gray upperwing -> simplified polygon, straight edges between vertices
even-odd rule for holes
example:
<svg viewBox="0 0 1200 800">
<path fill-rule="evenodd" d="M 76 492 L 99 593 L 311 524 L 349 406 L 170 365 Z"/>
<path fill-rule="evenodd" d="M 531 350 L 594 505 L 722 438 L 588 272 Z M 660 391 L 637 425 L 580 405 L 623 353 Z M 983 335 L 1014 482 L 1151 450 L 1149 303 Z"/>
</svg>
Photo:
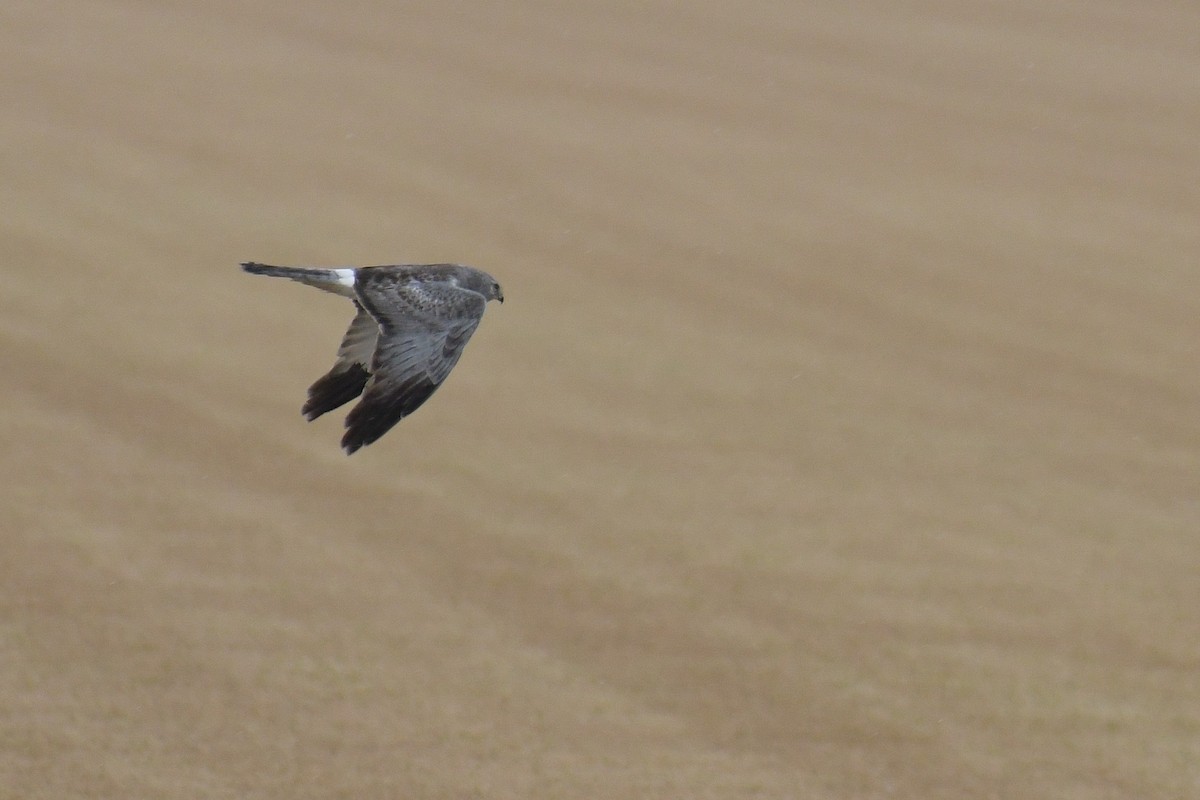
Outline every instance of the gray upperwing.
<svg viewBox="0 0 1200 800">
<path fill-rule="evenodd" d="M 374 441 L 427 400 L 446 378 L 459 359 L 465 345 L 479 325 L 487 301 L 477 292 L 461 289 L 449 282 L 417 281 L 380 275 L 378 279 L 360 282 L 358 289 L 363 305 L 380 323 L 381 332 L 371 364 L 372 375 L 361 400 L 347 417 L 343 445 L 350 453 Z"/>
</svg>

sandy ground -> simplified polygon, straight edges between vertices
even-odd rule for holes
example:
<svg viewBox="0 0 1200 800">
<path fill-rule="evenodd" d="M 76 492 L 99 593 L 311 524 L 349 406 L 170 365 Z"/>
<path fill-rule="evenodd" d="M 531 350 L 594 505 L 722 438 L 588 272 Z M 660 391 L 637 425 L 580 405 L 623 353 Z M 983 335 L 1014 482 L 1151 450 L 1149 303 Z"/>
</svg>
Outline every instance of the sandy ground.
<svg viewBox="0 0 1200 800">
<path fill-rule="evenodd" d="M 160 2 L 9 2 L 0 13 L 0 228 L 4 251 L 0 300 L 0 797 L 19 798 L 1180 798 L 1200 796 L 1200 51 L 1200 8 L 1193 1 L 604 3 Z M 456 260 L 488 268 L 506 286 L 445 388 L 412 418 L 352 459 L 340 454 L 341 412 L 307 425 L 297 413 L 308 384 L 326 370 L 351 310 L 346 302 L 291 283 L 241 275 L 245 260 L 322 265 Z"/>
</svg>

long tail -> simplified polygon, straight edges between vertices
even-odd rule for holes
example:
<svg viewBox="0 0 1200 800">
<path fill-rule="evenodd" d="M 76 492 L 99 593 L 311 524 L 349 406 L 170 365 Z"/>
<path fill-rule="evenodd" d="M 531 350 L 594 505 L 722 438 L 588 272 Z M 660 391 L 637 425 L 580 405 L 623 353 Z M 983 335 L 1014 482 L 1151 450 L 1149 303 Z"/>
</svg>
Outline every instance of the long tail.
<svg viewBox="0 0 1200 800">
<path fill-rule="evenodd" d="M 344 296 L 354 297 L 355 270 L 351 268 L 339 268 L 333 269 L 274 266 L 253 262 L 245 262 L 240 265 L 248 273 L 267 276 L 288 278 L 310 286 Z"/>
</svg>

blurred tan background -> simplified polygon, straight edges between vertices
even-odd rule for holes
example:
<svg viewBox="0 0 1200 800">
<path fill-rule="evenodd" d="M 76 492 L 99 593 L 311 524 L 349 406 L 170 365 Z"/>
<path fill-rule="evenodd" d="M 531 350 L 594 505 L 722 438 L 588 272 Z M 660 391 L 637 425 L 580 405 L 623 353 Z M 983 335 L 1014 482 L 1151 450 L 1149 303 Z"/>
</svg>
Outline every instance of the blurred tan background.
<svg viewBox="0 0 1200 800">
<path fill-rule="evenodd" d="M 1179 798 L 1200 796 L 1200 53 L 1195 2 L 872 2 L 626 3 L 140 2 L 9 3 L 0 14 L 0 239 L 3 243 L 0 382 L 0 796 L 16 798 Z M 328 368 L 351 307 L 309 288 L 240 274 L 241 260 L 317 265 L 459 260 L 491 270 L 505 286 L 448 384 L 417 414 L 353 459 L 339 452 L 342 411 L 307 425 L 298 413 L 307 385 Z"/>
</svg>

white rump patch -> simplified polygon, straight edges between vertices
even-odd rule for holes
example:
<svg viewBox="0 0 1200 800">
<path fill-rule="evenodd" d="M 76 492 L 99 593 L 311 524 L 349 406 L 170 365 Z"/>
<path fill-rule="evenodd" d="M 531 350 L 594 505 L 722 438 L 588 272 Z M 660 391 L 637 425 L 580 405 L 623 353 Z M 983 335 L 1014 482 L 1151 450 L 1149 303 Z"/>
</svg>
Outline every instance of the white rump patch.
<svg viewBox="0 0 1200 800">
<path fill-rule="evenodd" d="M 351 289 L 355 287 L 355 276 L 356 270 L 352 268 L 339 268 L 331 270 L 336 276 L 338 283 Z"/>
</svg>

